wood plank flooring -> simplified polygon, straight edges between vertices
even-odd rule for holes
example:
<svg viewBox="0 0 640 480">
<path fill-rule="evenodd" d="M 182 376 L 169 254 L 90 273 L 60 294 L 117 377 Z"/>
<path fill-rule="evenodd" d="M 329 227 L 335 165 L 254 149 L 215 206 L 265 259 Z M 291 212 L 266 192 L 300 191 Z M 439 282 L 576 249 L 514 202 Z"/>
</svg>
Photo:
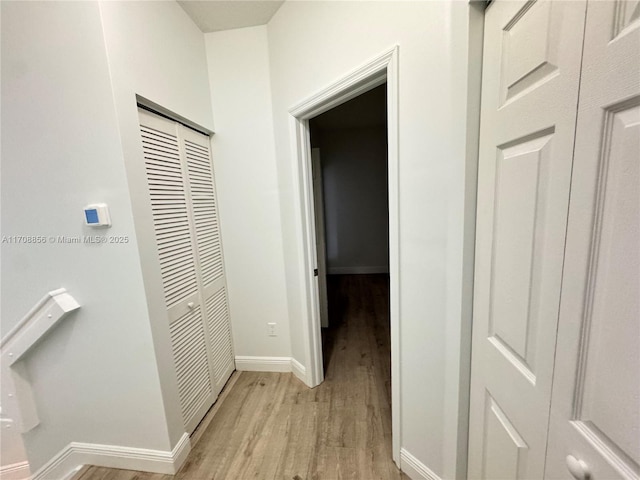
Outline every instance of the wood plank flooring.
<svg viewBox="0 0 640 480">
<path fill-rule="evenodd" d="M 340 479 L 375 480 L 409 479 L 391 461 L 390 350 L 388 307 L 388 275 L 342 275 L 327 277 L 330 303 L 330 328 L 323 332 L 323 346 L 325 362 L 325 382 L 311 390 L 290 373 L 241 372 L 235 374 L 223 395 L 192 437 L 192 450 L 180 471 L 174 476 L 86 466 L 76 475 L 75 480 L 185 480 L 193 479 L 228 480 L 256 479 L 261 480 L 336 480 Z"/>
</svg>

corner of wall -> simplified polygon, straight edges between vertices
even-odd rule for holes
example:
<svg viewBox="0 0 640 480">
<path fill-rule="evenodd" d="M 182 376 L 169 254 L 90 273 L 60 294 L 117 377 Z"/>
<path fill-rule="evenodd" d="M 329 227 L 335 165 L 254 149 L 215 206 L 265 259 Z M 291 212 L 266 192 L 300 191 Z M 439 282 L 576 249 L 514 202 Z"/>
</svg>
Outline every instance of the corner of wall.
<svg viewBox="0 0 640 480">
<path fill-rule="evenodd" d="M 218 182 L 218 194 L 222 240 L 224 249 L 233 335 L 234 349 L 241 363 L 261 363 L 261 359 L 278 359 L 291 357 L 292 348 L 282 235 L 280 195 L 274 139 L 267 26 L 255 26 L 206 34 L 205 39 L 211 103 L 218 131 L 212 143 L 214 165 Z M 266 336 L 266 323 L 277 323 L 277 336 Z"/>
</svg>

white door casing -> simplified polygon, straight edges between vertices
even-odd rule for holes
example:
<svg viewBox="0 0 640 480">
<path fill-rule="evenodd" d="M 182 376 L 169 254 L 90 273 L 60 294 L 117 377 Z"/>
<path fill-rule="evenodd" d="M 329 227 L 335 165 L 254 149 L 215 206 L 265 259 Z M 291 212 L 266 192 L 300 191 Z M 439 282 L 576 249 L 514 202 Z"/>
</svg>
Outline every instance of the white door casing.
<svg viewBox="0 0 640 480">
<path fill-rule="evenodd" d="M 573 463 L 575 478 L 586 478 L 579 473 L 590 473 L 593 480 L 626 478 L 637 480 L 640 476 L 640 181 L 640 2 L 636 1 L 590 1 L 587 10 L 582 73 L 576 133 L 576 141 L 566 246 L 546 472 L 545 478 L 571 478 L 566 457 Z"/>
<path fill-rule="evenodd" d="M 477 216 L 468 475 L 470 479 L 543 478 L 566 223 L 569 194 L 585 8 L 585 2 L 498 1 L 488 5 L 485 16 Z"/>
<path fill-rule="evenodd" d="M 186 430 L 191 433 L 212 405 L 235 367 L 232 347 L 221 245 L 215 195 L 215 186 L 209 148 L 209 137 L 161 116 L 139 109 L 139 113 L 145 166 L 157 248 L 177 377 L 181 408 Z"/>
<path fill-rule="evenodd" d="M 329 326 L 327 283 L 325 226 L 324 215 L 324 202 L 322 172 L 320 152 L 320 148 L 312 148 L 311 155 L 312 165 L 313 187 L 315 225 L 317 261 L 317 283 L 319 302 L 319 310 L 321 325 L 324 329 Z"/>
</svg>

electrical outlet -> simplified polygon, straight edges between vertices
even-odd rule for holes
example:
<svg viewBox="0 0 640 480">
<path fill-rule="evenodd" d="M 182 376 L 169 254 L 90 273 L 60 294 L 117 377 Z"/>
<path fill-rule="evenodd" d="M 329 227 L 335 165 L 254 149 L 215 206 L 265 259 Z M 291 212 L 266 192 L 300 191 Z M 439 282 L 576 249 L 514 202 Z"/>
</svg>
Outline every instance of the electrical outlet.
<svg viewBox="0 0 640 480">
<path fill-rule="evenodd" d="M 276 323 L 267 323 L 267 335 L 270 336 L 277 336 L 276 329 Z"/>
</svg>

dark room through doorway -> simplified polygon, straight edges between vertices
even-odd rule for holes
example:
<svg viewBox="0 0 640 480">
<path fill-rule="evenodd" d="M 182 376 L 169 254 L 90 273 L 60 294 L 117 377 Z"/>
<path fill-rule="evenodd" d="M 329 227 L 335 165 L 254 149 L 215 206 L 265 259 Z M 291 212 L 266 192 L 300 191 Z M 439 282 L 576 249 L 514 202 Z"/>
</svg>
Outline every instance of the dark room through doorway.
<svg viewBox="0 0 640 480">
<path fill-rule="evenodd" d="M 315 219 L 323 354 L 325 379 L 338 382 L 353 392 L 374 392 L 373 396 L 355 394 L 353 401 L 366 403 L 352 407 L 378 410 L 387 446 L 391 452 L 391 355 L 389 305 L 389 191 L 387 128 L 387 87 L 384 83 L 310 120 Z"/>
</svg>

